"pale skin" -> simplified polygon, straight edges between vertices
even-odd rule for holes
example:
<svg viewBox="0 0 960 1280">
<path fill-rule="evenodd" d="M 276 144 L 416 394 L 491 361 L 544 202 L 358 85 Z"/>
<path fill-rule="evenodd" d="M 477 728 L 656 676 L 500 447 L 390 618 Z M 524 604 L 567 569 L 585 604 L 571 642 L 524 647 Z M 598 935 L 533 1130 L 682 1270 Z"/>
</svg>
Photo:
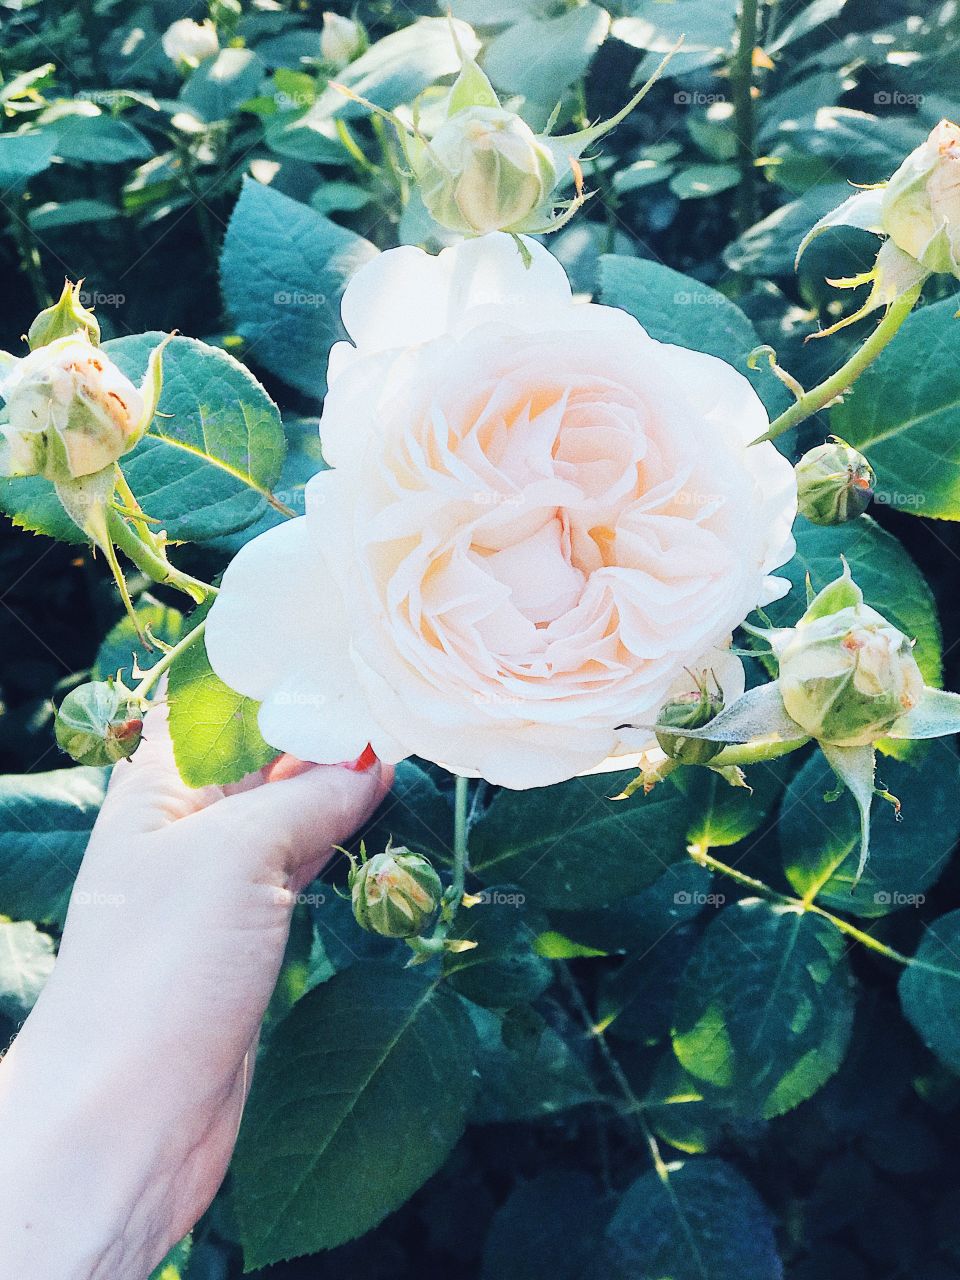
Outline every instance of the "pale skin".
<svg viewBox="0 0 960 1280">
<path fill-rule="evenodd" d="M 385 767 L 307 766 L 287 756 L 235 787 L 192 790 L 179 779 L 162 710 L 147 717 L 144 741 L 133 760 L 116 766 L 74 889 L 55 969 L 30 1016 L 0 1064 L 0 1275 L 32 1280 L 143 1280 L 207 1208 L 227 1171 L 252 1073 L 259 1028 L 280 968 L 297 894 L 376 808 L 391 784 Z"/>
</svg>

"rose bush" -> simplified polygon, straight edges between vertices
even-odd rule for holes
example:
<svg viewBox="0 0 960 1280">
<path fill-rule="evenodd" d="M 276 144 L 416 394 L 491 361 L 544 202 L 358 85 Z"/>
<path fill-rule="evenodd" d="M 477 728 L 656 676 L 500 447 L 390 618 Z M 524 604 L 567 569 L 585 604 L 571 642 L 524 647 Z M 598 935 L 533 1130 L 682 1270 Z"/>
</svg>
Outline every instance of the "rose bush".
<svg viewBox="0 0 960 1280">
<path fill-rule="evenodd" d="M 392 250 L 357 272 L 343 298 L 343 317 L 352 342 L 333 347 L 320 434 L 328 469 L 308 484 L 306 514 L 248 543 L 228 569 L 207 625 L 206 645 L 214 669 L 229 685 L 260 702 L 260 731 L 273 746 L 322 763 L 354 758 L 368 742 L 388 762 L 415 754 L 514 788 L 549 785 L 637 750 L 636 733 L 625 740 L 614 727 L 628 720 L 653 723 L 663 702 L 698 669 L 718 670 L 728 698 L 743 690 L 742 672 L 727 652 L 730 634 L 754 607 L 782 595 L 787 584 L 770 576 L 792 556 L 796 492 L 793 469 L 771 444 L 747 447 L 768 426 L 764 408 L 746 378 L 718 359 L 655 341 L 623 310 L 574 302 L 561 265 L 533 241 L 529 268 L 509 237 L 498 235 L 465 242 L 433 258 L 414 248 Z"/>
<path fill-rule="evenodd" d="M 467 1280 L 903 1280 L 955 1280 L 960 999 L 958 694 L 960 505 L 956 42 L 955 5 L 619 0 L 457 0 L 416 4 L 21 0 L 0 7 L 0 345 L 2 456 L 0 478 L 0 764 L 0 1048 L 14 1036 L 51 965 L 75 875 L 110 769 L 135 773 L 145 712 L 165 701 L 176 764 L 189 787 L 242 787 L 284 747 L 326 759 L 402 759 L 381 810 L 297 901 L 229 1179 L 155 1280 L 284 1280 L 451 1275 Z M 79 902 L 94 935 L 119 902 L 110 884 Z M 207 919 L 241 936 L 214 866 Z M 212 1023 L 232 1027 L 236 1005 L 212 991 Z"/>
</svg>

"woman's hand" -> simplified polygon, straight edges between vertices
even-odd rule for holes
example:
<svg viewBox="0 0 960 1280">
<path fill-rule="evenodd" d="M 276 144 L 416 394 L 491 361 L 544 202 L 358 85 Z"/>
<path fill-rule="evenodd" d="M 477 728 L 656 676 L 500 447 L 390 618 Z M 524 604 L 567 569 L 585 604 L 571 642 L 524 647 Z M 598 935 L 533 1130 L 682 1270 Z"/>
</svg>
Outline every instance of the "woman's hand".
<svg viewBox="0 0 960 1280">
<path fill-rule="evenodd" d="M 258 1030 L 281 965 L 296 895 L 375 809 L 391 783 L 378 761 L 362 772 L 349 766 L 305 766 L 287 756 L 235 787 L 190 790 L 178 777 L 163 712 L 156 708 L 147 718 L 143 743 L 132 761 L 117 765 L 74 889 L 55 971 L 0 1068 L 0 1275 L 29 1280 L 142 1280 L 209 1205 L 228 1167 L 252 1073 Z"/>
</svg>

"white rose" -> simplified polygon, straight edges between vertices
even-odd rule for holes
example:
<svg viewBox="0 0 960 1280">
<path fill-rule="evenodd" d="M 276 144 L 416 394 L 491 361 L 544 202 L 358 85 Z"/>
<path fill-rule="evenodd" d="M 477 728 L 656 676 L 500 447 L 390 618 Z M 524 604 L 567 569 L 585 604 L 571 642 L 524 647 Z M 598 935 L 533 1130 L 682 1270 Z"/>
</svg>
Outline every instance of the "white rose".
<svg viewBox="0 0 960 1280">
<path fill-rule="evenodd" d="M 12 362 L 0 381 L 0 392 L 6 403 L 7 423 L 1 427 L 0 473 L 8 475 L 42 474 L 54 481 L 82 478 L 112 464 L 137 443 L 143 429 L 145 396 L 85 334 L 77 333 L 39 347 L 23 359 Z"/>
<path fill-rule="evenodd" d="M 415 754 L 517 789 L 554 783 L 637 751 L 615 726 L 652 723 L 670 692 L 690 682 L 684 669 L 717 668 L 728 699 L 742 687 L 737 661 L 724 651 L 732 629 L 756 606 L 783 593 L 767 574 L 791 557 L 796 491 L 793 469 L 771 444 L 747 447 L 768 426 L 764 409 L 747 380 L 721 360 L 655 341 L 625 311 L 574 302 L 560 263 L 534 241 L 528 270 L 511 238 L 500 234 L 463 242 L 433 257 L 409 246 L 387 252 L 358 271 L 343 296 L 343 321 L 353 341 L 333 347 L 320 433 L 329 469 L 309 482 L 305 514 L 248 543 L 227 570 L 207 626 L 206 645 L 215 671 L 234 688 L 262 702 L 259 724 L 267 742 L 307 760 L 334 762 L 355 758 L 368 742 L 388 762 Z"/>
<path fill-rule="evenodd" d="M 219 43 L 216 28 L 209 19 L 199 23 L 189 18 L 183 18 L 172 23 L 164 33 L 161 42 L 164 53 L 173 62 L 194 66 L 205 59 L 213 57 L 219 52 Z"/>
</svg>

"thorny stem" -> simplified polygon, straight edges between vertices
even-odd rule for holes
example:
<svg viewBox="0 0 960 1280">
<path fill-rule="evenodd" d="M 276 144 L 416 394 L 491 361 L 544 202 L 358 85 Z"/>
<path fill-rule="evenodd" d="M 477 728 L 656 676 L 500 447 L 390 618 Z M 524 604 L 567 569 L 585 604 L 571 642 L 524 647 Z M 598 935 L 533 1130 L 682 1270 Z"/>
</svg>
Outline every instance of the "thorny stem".
<svg viewBox="0 0 960 1280">
<path fill-rule="evenodd" d="M 743 234 L 755 221 L 755 156 L 753 86 L 753 56 L 757 38 L 758 0 L 742 0 L 739 22 L 739 37 L 730 72 L 737 143 L 737 158 L 740 175 L 737 191 L 736 212 L 738 228 Z"/>
<path fill-rule="evenodd" d="M 636 1120 L 650 1153 L 653 1164 L 659 1178 L 666 1186 L 669 1176 L 669 1172 L 660 1152 L 659 1145 L 647 1121 L 642 1102 L 637 1096 L 620 1064 L 606 1041 L 603 1027 L 598 1025 L 591 1015 L 580 988 L 565 964 L 560 964 L 559 969 L 560 977 L 583 1023 L 586 1034 L 595 1041 L 611 1076 L 626 1104 L 626 1112 Z"/>
<path fill-rule="evenodd" d="M 771 423 L 768 431 L 752 443 L 772 440 L 817 412 L 847 390 L 866 368 L 870 365 L 893 338 L 919 299 L 922 287 L 922 281 L 903 294 L 890 305 L 881 321 L 870 336 L 841 368 L 816 387 L 808 391 Z"/>
<path fill-rule="evenodd" d="M 181 655 L 185 651 L 203 637 L 207 620 L 202 620 L 176 644 L 168 649 L 146 673 L 133 691 L 137 697 L 144 698 L 150 693 L 162 676 Z"/>
<path fill-rule="evenodd" d="M 51 306 L 52 300 L 45 283 L 40 256 L 30 230 L 27 218 L 27 198 L 24 193 L 10 212 L 10 230 L 16 245 L 22 268 L 27 276 L 38 308 L 42 310 Z"/>
<path fill-rule="evenodd" d="M 726 876 L 738 884 L 771 902 L 796 910 L 817 915 L 827 920 L 840 932 L 852 938 L 871 950 L 903 966 L 909 967 L 918 963 L 916 959 L 896 950 L 848 921 L 809 901 L 781 893 L 760 880 L 744 873 L 715 858 L 702 845 L 692 844 L 688 849 L 689 856 L 697 864 Z"/>
<path fill-rule="evenodd" d="M 112 541 L 145 574 L 159 584 L 173 586 L 183 591 L 199 603 L 209 596 L 217 594 L 218 588 L 177 569 L 137 534 L 117 510 L 109 510 L 107 514 L 107 528 Z"/>
</svg>

